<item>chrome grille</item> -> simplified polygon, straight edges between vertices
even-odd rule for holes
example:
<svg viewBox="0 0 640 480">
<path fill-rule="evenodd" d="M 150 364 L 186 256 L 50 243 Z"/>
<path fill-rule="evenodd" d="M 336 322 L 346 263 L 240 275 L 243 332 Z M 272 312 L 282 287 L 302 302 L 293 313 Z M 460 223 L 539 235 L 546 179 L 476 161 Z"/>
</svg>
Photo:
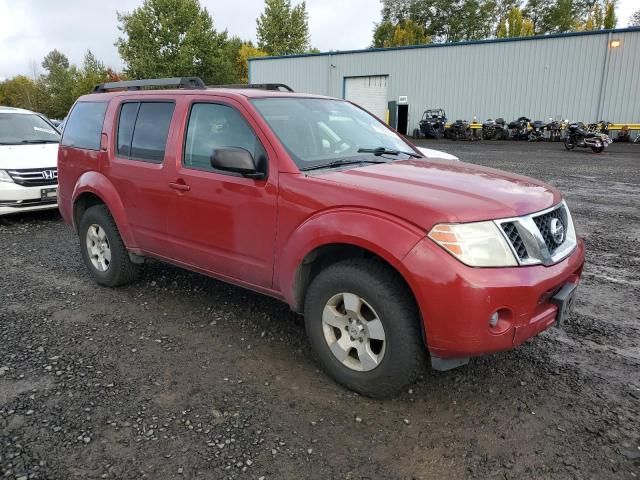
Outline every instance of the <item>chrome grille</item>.
<svg viewBox="0 0 640 480">
<path fill-rule="evenodd" d="M 57 167 L 52 167 L 51 168 L 19 169 L 7 170 L 15 183 L 24 186 L 38 186 L 57 185 Z"/>
<path fill-rule="evenodd" d="M 562 260 L 574 250 L 577 244 L 577 240 L 575 231 L 569 210 L 564 201 L 546 210 L 519 217 L 498 220 L 494 223 L 499 227 L 520 265 L 552 265 Z M 552 223 L 557 236 L 560 226 L 564 234 L 557 243 L 552 234 Z"/>
<path fill-rule="evenodd" d="M 514 222 L 506 222 L 502 224 L 502 228 L 508 239 L 513 247 L 514 251 L 520 260 L 528 259 L 528 255 L 526 247 L 519 232 L 518 231 Z"/>
<path fill-rule="evenodd" d="M 555 241 L 551 233 L 551 223 L 555 218 L 559 221 L 565 233 L 567 230 L 567 218 L 566 213 L 562 205 L 556 209 L 539 216 L 534 216 L 533 220 L 538 228 L 550 253 L 554 253 L 566 240 L 566 234 L 564 237 L 559 243 Z"/>
</svg>

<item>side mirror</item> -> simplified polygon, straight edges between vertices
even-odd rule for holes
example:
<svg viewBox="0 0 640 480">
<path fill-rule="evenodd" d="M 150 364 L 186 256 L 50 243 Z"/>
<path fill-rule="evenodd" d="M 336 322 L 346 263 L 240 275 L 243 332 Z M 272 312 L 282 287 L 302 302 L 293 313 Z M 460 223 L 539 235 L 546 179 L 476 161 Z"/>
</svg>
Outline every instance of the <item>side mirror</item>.
<svg viewBox="0 0 640 480">
<path fill-rule="evenodd" d="M 262 172 L 258 172 L 254 159 L 250 152 L 245 149 L 238 147 L 215 148 L 210 158 L 211 165 L 214 169 L 231 172 L 238 173 L 245 177 L 257 179 L 263 179 L 266 175 Z"/>
</svg>

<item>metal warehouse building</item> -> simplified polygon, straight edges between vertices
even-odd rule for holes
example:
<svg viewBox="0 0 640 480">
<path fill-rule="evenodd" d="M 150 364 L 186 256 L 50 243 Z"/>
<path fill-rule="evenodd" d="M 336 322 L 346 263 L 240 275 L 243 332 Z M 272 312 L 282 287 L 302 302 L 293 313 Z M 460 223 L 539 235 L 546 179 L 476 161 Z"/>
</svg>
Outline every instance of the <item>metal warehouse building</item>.
<svg viewBox="0 0 640 480">
<path fill-rule="evenodd" d="M 435 44 L 409 47 L 333 52 L 317 54 L 255 58 L 250 60 L 248 80 L 252 83 L 285 83 L 296 91 L 345 98 L 361 105 L 381 118 L 390 118 L 402 133 L 411 133 L 426 108 L 444 107 L 450 121 L 461 119 L 482 121 L 488 118 L 502 117 L 509 121 L 521 116 L 543 120 L 550 118 L 592 122 L 603 120 L 620 123 L 640 123 L 640 28 L 623 29 L 448 44 Z"/>
</svg>

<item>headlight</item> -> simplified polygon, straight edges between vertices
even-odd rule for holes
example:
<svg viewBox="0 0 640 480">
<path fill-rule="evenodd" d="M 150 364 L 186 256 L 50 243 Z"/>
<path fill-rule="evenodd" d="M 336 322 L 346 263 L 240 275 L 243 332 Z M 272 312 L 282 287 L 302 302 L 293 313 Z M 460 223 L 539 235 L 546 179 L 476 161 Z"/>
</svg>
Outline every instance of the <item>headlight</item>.
<svg viewBox="0 0 640 480">
<path fill-rule="evenodd" d="M 441 224 L 434 226 L 427 236 L 466 265 L 474 267 L 502 267 L 517 266 L 518 264 L 506 240 L 492 221 L 462 224 Z"/>
<path fill-rule="evenodd" d="M 13 183 L 13 179 L 11 177 L 7 172 L 8 171 L 2 170 L 0 168 L 0 182 L 9 182 Z"/>
</svg>

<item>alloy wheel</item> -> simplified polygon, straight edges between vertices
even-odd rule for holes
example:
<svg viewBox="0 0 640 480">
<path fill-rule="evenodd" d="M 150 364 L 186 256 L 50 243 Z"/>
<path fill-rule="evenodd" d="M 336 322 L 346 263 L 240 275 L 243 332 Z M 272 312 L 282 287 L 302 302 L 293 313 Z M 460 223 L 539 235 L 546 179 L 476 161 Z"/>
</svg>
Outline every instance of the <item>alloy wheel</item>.
<svg viewBox="0 0 640 480">
<path fill-rule="evenodd" d="M 336 359 L 349 369 L 362 372 L 372 370 L 379 366 L 385 354 L 386 346 L 386 339 L 384 327 L 377 313 L 364 299 L 353 293 L 344 292 L 334 295 L 326 304 L 323 311 L 322 324 L 325 342 Z"/>
<path fill-rule="evenodd" d="M 100 226 L 96 224 L 92 224 L 87 230 L 86 239 L 86 245 L 88 254 L 92 264 L 95 269 L 100 272 L 104 272 L 107 271 L 111 262 L 111 251 L 108 238 L 104 229 Z"/>
</svg>

